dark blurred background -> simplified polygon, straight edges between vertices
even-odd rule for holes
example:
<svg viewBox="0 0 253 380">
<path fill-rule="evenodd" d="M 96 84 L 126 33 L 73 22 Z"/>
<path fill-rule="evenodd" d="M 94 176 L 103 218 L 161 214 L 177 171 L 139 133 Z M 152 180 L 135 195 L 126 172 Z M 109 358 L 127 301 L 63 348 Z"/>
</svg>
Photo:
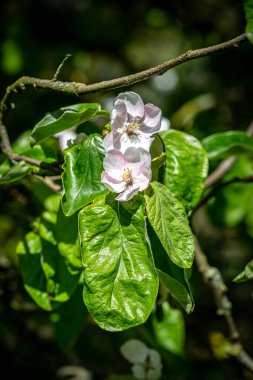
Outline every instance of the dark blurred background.
<svg viewBox="0 0 253 380">
<path fill-rule="evenodd" d="M 133 73 L 161 63 L 186 51 L 222 42 L 243 33 L 245 26 L 245 20 L 242 1 L 234 0 L 137 1 L 61 0 L 0 0 L 0 96 L 4 94 L 6 87 L 22 75 L 26 75 L 49 79 L 53 77 L 59 64 L 68 53 L 72 55 L 60 73 L 60 80 L 93 83 Z M 83 367 L 92 372 L 95 379 L 104 379 L 115 373 L 130 373 L 130 365 L 120 356 L 119 347 L 129 336 L 141 339 L 151 346 L 154 340 L 149 321 L 143 326 L 124 333 L 109 333 L 101 330 L 86 316 L 84 307 L 69 313 L 66 323 L 57 337 L 57 329 L 52 327 L 57 315 L 39 310 L 25 292 L 19 272 L 15 249 L 17 243 L 29 229 L 32 219 L 40 214 L 43 207 L 31 193 L 28 185 L 15 185 L 10 189 L 1 188 L 0 225 L 0 379 L 11 379 L 21 375 L 26 379 L 55 379 L 56 373 L 62 366 L 71 365 Z M 133 91 L 138 92 L 146 102 L 154 103 L 162 109 L 164 118 L 173 127 L 202 138 L 216 132 L 236 129 L 246 130 L 253 118 L 253 77 L 252 73 L 253 49 L 248 42 L 236 49 L 185 63 L 160 76 L 129 87 Z M 253 208 L 252 185 L 235 185 L 220 193 L 210 205 L 196 214 L 194 221 L 196 231 L 211 263 L 219 267 L 229 288 L 229 294 L 234 306 L 233 311 L 246 348 L 253 356 L 252 323 L 253 314 L 252 299 L 252 283 L 236 284 L 231 282 L 252 257 L 253 220 L 252 213 Z M 185 354 L 176 355 L 169 351 L 165 353 L 164 376 L 168 379 L 195 379 L 214 380 L 253 379 L 251 375 L 231 359 L 227 358 L 222 349 L 227 331 L 222 318 L 217 316 L 211 295 L 194 267 L 192 278 L 193 292 L 196 303 L 195 311 L 189 316 L 185 315 Z M 12 142 L 24 131 L 31 128 L 48 112 L 63 106 L 80 102 L 96 101 L 109 108 L 119 90 L 84 96 L 80 99 L 44 90 L 28 89 L 12 97 L 13 107 L 6 115 L 5 121 Z M 234 175 L 244 172 L 246 176 L 252 172 L 252 160 L 242 156 L 234 169 Z M 62 336 L 70 330 L 72 324 L 79 325 L 80 334 L 70 344 L 66 344 Z"/>
</svg>

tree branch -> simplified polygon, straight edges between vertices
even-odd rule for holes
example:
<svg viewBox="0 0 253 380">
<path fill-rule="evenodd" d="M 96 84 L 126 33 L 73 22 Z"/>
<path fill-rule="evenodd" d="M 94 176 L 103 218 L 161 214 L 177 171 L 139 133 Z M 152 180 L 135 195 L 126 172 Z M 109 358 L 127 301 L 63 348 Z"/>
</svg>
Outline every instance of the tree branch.
<svg viewBox="0 0 253 380">
<path fill-rule="evenodd" d="M 220 271 L 215 267 L 211 267 L 208 262 L 206 257 L 202 251 L 198 241 L 196 243 L 196 253 L 195 260 L 197 267 L 203 278 L 210 288 L 213 294 L 215 301 L 217 309 L 217 314 L 223 316 L 226 320 L 229 332 L 230 344 L 229 355 L 232 356 L 252 372 L 253 372 L 253 360 L 244 349 L 240 340 L 240 335 L 234 320 L 231 310 L 232 306 L 226 294 L 227 289 L 224 283 Z"/>
<path fill-rule="evenodd" d="M 214 54 L 229 49 L 238 47 L 247 40 L 246 35 L 243 34 L 228 41 L 215 45 L 195 50 L 190 50 L 179 56 L 154 67 L 148 69 L 137 73 L 122 77 L 93 84 L 86 85 L 82 83 L 70 82 L 63 82 L 56 80 L 49 80 L 23 76 L 7 88 L 7 91 L 2 99 L 0 107 L 3 112 L 6 108 L 6 103 L 11 93 L 15 92 L 18 90 L 23 90 L 27 87 L 43 88 L 64 93 L 70 95 L 75 95 L 79 96 L 90 93 L 94 93 L 131 85 L 138 82 L 143 81 L 154 76 L 163 74 L 170 69 L 187 61 Z"/>
<path fill-rule="evenodd" d="M 211 198 L 215 197 L 218 192 L 231 184 L 236 183 L 253 183 L 253 176 L 249 176 L 244 178 L 236 177 L 230 180 L 222 182 L 217 185 L 207 194 L 203 197 L 193 211 L 191 215 L 196 212 L 199 208 L 206 204 Z M 231 159 L 233 157 L 232 155 Z"/>
</svg>

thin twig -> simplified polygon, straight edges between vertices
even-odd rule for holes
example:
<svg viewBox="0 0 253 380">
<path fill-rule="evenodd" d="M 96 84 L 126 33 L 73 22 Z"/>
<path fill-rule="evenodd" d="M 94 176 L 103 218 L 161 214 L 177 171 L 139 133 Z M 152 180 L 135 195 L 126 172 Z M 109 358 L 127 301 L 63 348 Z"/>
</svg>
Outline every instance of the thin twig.
<svg viewBox="0 0 253 380">
<path fill-rule="evenodd" d="M 222 182 L 217 185 L 208 193 L 203 197 L 193 211 L 191 215 L 196 212 L 199 208 L 206 204 L 210 199 L 216 196 L 219 191 L 228 186 L 234 183 L 252 183 L 253 181 L 253 176 L 247 176 L 249 177 L 242 178 L 238 177 L 234 177 L 233 179 L 226 181 Z"/>
<path fill-rule="evenodd" d="M 0 107 L 3 113 L 6 108 L 6 103 L 11 93 L 21 89 L 22 91 L 27 87 L 31 87 L 49 89 L 67 94 L 80 96 L 81 95 L 103 91 L 131 85 L 138 82 L 146 80 L 154 76 L 163 74 L 170 69 L 190 60 L 196 59 L 217 53 L 229 49 L 238 47 L 247 40 L 246 35 L 242 34 L 228 41 L 215 45 L 195 50 L 190 50 L 183 54 L 177 57 L 149 69 L 126 76 L 93 84 L 87 85 L 83 84 L 83 83 L 55 81 L 24 76 L 19 79 L 7 88 L 7 91 L 2 99 Z"/>
<path fill-rule="evenodd" d="M 240 335 L 233 317 L 231 310 L 232 306 L 226 294 L 227 288 L 223 281 L 220 271 L 215 267 L 211 267 L 208 262 L 206 257 L 202 251 L 202 250 L 197 240 L 196 245 L 196 253 L 195 260 L 197 267 L 203 278 L 210 288 L 213 294 L 215 301 L 217 309 L 217 314 L 223 316 L 226 320 L 229 332 L 230 344 L 230 348 L 228 353 L 252 372 L 253 372 L 253 360 L 244 349 L 240 340 Z"/>
<path fill-rule="evenodd" d="M 230 170 L 235 162 L 237 157 L 235 156 L 231 156 L 226 159 L 220 163 L 220 164 L 207 178 L 204 184 L 204 190 L 212 186 L 222 178 L 223 178 L 226 173 Z M 246 131 L 247 136 L 253 136 L 253 119 Z"/>
<path fill-rule="evenodd" d="M 217 182 L 231 169 L 235 162 L 237 158 L 236 156 L 230 156 L 219 164 L 217 168 L 208 176 L 204 184 L 204 190 L 213 185 Z"/>
<path fill-rule="evenodd" d="M 52 80 L 52 81 L 56 81 L 57 80 L 60 73 L 63 67 L 66 62 L 71 56 L 71 54 L 67 54 L 60 64 L 56 71 Z"/>
<path fill-rule="evenodd" d="M 52 178 L 45 177 L 39 176 L 41 175 L 33 174 L 33 178 L 34 177 L 41 181 L 42 182 L 53 191 L 57 193 L 58 194 L 59 194 L 61 190 L 61 186 L 57 184 L 54 183 L 51 179 Z"/>
</svg>

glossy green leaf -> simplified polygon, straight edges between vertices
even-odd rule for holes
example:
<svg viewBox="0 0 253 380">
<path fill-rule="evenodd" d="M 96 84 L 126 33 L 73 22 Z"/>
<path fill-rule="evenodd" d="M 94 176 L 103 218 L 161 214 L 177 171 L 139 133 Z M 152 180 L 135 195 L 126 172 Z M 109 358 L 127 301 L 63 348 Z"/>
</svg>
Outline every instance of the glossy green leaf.
<svg viewBox="0 0 253 380">
<path fill-rule="evenodd" d="M 245 29 L 248 38 L 253 45 L 253 1 L 251 0 L 244 0 L 244 7 L 246 18 L 246 31 Z"/>
<path fill-rule="evenodd" d="M 64 171 L 62 178 L 64 191 L 64 195 L 62 201 L 62 206 L 64 214 L 67 216 L 71 215 L 84 206 L 94 200 L 97 196 L 108 193 L 108 189 L 101 183 L 101 174 L 103 170 L 103 161 L 105 153 L 102 142 L 102 138 L 98 135 L 91 135 L 84 141 L 82 145 L 77 145 L 65 150 L 64 155 L 65 160 Z"/>
<path fill-rule="evenodd" d="M 63 254 L 65 247 L 60 250 L 57 246 L 61 244 L 61 241 L 56 241 L 57 219 L 57 214 L 51 211 L 45 211 L 40 218 L 35 222 L 33 227 L 34 231 L 30 232 L 25 236 L 24 240 L 19 243 L 17 249 L 17 254 L 19 255 L 21 270 L 25 287 L 30 295 L 38 305 L 46 310 L 52 310 L 62 302 L 67 301 L 73 292 L 77 285 L 80 277 L 80 267 L 74 266 L 72 260 L 68 258 L 67 254 Z M 65 229 L 66 239 L 67 239 L 67 232 Z M 76 247 L 73 243 L 73 249 Z M 77 228 L 76 231 L 76 239 L 77 237 Z M 73 229 L 76 227 L 72 225 Z"/>
<path fill-rule="evenodd" d="M 31 172 L 31 166 L 22 161 L 20 161 L 9 169 L 10 170 L 5 171 L 0 177 L 0 185 L 7 185 L 12 183 L 17 182 Z M 5 167 L 7 168 L 7 164 Z"/>
<path fill-rule="evenodd" d="M 178 266 L 184 268 L 190 268 L 194 259 L 195 247 L 195 241 L 189 225 L 188 219 L 183 206 L 173 195 L 167 187 L 157 182 L 152 182 L 151 185 L 154 193 L 150 196 L 145 195 L 147 214 L 149 221 L 160 240 L 170 259 Z"/>
<path fill-rule="evenodd" d="M 253 152 L 253 138 L 249 136 L 245 133 L 240 131 L 229 131 L 227 132 L 217 133 L 209 136 L 202 140 L 203 145 L 207 153 L 209 160 L 221 159 L 233 154 L 241 153 L 242 152 L 249 151 Z"/>
<path fill-rule="evenodd" d="M 138 203 L 127 203 L 121 204 L 117 202 L 106 204 L 99 202 L 85 207 L 79 214 L 79 225 L 81 241 L 81 249 L 84 268 L 84 301 L 89 311 L 100 327 L 110 331 L 118 331 L 127 329 L 144 323 L 150 314 L 156 298 L 158 289 L 158 277 L 155 270 L 146 237 L 145 222 L 142 205 Z"/>
<path fill-rule="evenodd" d="M 155 337 L 160 346 L 175 354 L 183 354 L 184 348 L 184 341 L 185 335 L 184 320 L 183 316 L 180 310 L 173 309 L 168 302 L 163 302 L 161 306 L 162 310 L 162 319 L 158 320 L 154 311 L 152 318 L 152 324 Z"/>
<path fill-rule="evenodd" d="M 166 166 L 164 179 L 164 183 L 178 200 L 182 203 L 188 212 L 196 206 L 202 194 L 203 184 L 208 172 L 208 161 L 206 153 L 199 140 L 192 136 L 182 132 L 173 130 L 160 133 L 161 136 L 164 143 L 167 157 L 166 162 Z"/>
<path fill-rule="evenodd" d="M 79 125 L 86 121 L 99 116 L 108 116 L 109 113 L 106 111 L 102 111 L 100 105 L 97 103 L 81 103 L 73 105 L 63 107 L 56 111 L 52 113 L 47 114 L 43 119 L 36 124 L 31 134 L 31 144 L 34 145 L 39 143 L 50 136 L 51 136 L 66 129 L 74 127 Z"/>
<path fill-rule="evenodd" d="M 251 280 L 253 279 L 253 260 L 251 260 L 245 267 L 245 269 L 239 274 L 238 274 L 234 280 L 236 282 L 242 282 L 246 281 Z"/>
<path fill-rule="evenodd" d="M 175 299 L 180 303 L 187 313 L 193 312 L 194 306 L 194 302 L 191 291 L 188 279 L 190 275 L 190 270 L 180 268 L 171 261 L 157 236 L 149 224 L 148 226 L 148 234 L 150 241 L 156 269 L 160 279 Z"/>
</svg>

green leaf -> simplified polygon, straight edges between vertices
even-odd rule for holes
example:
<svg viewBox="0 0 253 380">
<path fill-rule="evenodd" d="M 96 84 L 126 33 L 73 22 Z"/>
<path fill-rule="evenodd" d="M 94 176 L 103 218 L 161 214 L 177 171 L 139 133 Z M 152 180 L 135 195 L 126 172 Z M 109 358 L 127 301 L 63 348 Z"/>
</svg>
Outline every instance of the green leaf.
<svg viewBox="0 0 253 380">
<path fill-rule="evenodd" d="M 30 295 L 38 305 L 46 310 L 52 310 L 59 305 L 59 303 L 67 301 L 77 286 L 80 276 L 80 268 L 72 264 L 72 260 L 66 255 L 62 255 L 58 247 L 62 241 L 56 241 L 56 234 L 57 226 L 55 225 L 57 220 L 57 214 L 50 211 L 45 211 L 40 218 L 34 224 L 34 231 L 30 232 L 25 236 L 24 240 L 19 243 L 17 247 L 17 254 L 19 255 L 21 270 L 25 287 Z M 76 226 L 72 225 L 73 229 Z M 67 240 L 67 234 L 65 230 L 66 236 Z"/>
<path fill-rule="evenodd" d="M 80 103 L 78 104 L 72 105 L 65 107 L 63 107 L 56 111 L 52 113 L 47 114 L 43 119 L 36 124 L 31 134 L 31 144 L 34 145 L 39 143 L 50 136 L 51 136 L 66 129 L 74 127 L 79 125 L 86 121 L 96 117 L 103 116 L 108 117 L 108 112 L 101 110 L 99 103 Z"/>
<path fill-rule="evenodd" d="M 121 204 L 117 202 L 105 205 L 100 202 L 85 207 L 79 214 L 79 226 L 81 241 L 81 249 L 84 268 L 84 301 L 89 311 L 100 327 L 110 331 L 121 331 L 144 323 L 150 314 L 156 298 L 158 289 L 158 277 L 155 270 L 146 236 L 145 222 L 142 205 L 132 202 Z"/>
<path fill-rule="evenodd" d="M 247 23 L 246 26 L 246 31 L 245 29 L 248 38 L 253 45 L 253 1 L 251 0 L 244 0 L 244 7 L 246 18 Z"/>
<path fill-rule="evenodd" d="M 80 332 L 86 321 L 88 314 L 84 304 L 82 301 L 82 287 L 78 286 L 74 293 L 68 301 L 59 306 L 56 311 L 52 314 L 50 319 L 53 323 L 55 331 L 55 337 L 56 341 L 60 347 L 64 351 L 68 350 L 72 347 L 76 340 Z"/>
<path fill-rule="evenodd" d="M 149 224 L 148 227 L 148 234 L 150 241 L 156 269 L 160 279 L 175 299 L 180 303 L 187 313 L 193 312 L 194 306 L 194 302 L 188 280 L 190 273 L 190 269 L 184 269 L 180 268 L 171 261 L 163 247 L 157 236 Z"/>
<path fill-rule="evenodd" d="M 145 195 L 147 214 L 149 221 L 161 242 L 168 255 L 173 262 L 180 267 L 185 268 L 190 268 L 194 259 L 195 247 L 195 243 L 184 208 L 180 202 L 176 199 L 167 187 L 157 182 L 150 183 L 154 193 L 150 196 Z"/>
<path fill-rule="evenodd" d="M 62 206 L 64 214 L 67 216 L 71 215 L 84 206 L 94 200 L 97 196 L 108 193 L 108 189 L 101 183 L 101 174 L 103 170 L 103 161 L 105 153 L 102 142 L 102 138 L 98 135 L 91 135 L 84 141 L 82 145 L 77 145 L 65 150 L 64 153 L 65 162 L 64 167 L 64 172 L 62 176 L 63 186 L 65 193 L 62 200 Z"/>
<path fill-rule="evenodd" d="M 12 183 L 17 182 L 31 172 L 31 166 L 22 161 L 19 162 L 8 170 L 3 173 L 0 177 L 0 185 L 7 185 Z M 6 166 L 5 166 L 6 168 L 8 167 Z"/>
<path fill-rule="evenodd" d="M 188 212 L 196 206 L 202 194 L 203 184 L 208 172 L 208 161 L 206 153 L 199 140 L 192 136 L 182 132 L 173 130 L 160 133 L 164 143 L 167 157 L 166 162 L 166 166 L 164 179 L 164 183 L 178 200 L 182 203 Z"/>
<path fill-rule="evenodd" d="M 253 279 L 253 260 L 251 260 L 245 267 L 244 271 L 243 271 L 239 274 L 236 277 L 233 281 L 238 282 L 242 282 L 246 281 L 251 280 Z"/>
<path fill-rule="evenodd" d="M 162 306 L 162 320 L 158 320 L 154 312 L 152 318 L 152 323 L 154 334 L 159 345 L 164 348 L 173 353 L 182 355 L 184 350 L 185 329 L 183 316 L 180 310 L 173 309 L 168 302 L 163 302 Z"/>
<path fill-rule="evenodd" d="M 253 138 L 249 136 L 245 133 L 240 131 L 230 131 L 224 132 L 214 134 L 207 137 L 202 140 L 203 145 L 207 153 L 209 160 L 221 159 L 233 154 L 241 153 L 242 152 L 249 151 L 253 152 Z"/>
</svg>

